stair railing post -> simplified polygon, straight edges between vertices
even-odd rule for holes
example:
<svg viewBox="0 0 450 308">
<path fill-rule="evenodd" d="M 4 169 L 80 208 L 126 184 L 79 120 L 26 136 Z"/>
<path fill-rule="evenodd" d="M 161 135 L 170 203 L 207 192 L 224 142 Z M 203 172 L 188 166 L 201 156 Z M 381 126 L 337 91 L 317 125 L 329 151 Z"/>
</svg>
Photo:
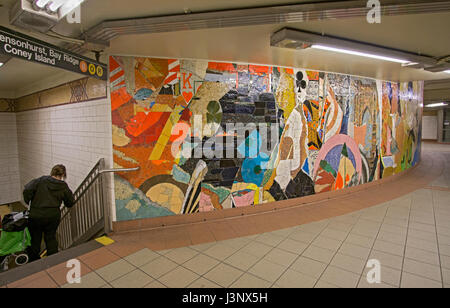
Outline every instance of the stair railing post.
<svg viewBox="0 0 450 308">
<path fill-rule="evenodd" d="M 73 210 L 68 213 L 70 220 L 70 235 L 67 236 L 71 238 L 69 238 L 68 237 L 67 242 L 69 245 L 70 246 L 74 240 L 75 239 L 76 239 L 78 235 L 78 231 L 77 224 L 78 226 L 77 219 L 77 208 L 74 208 Z M 69 247 L 64 247 L 64 249 L 68 248 Z"/>
<path fill-rule="evenodd" d="M 112 221 L 110 213 L 111 213 L 110 207 L 110 203 L 108 199 L 108 195 L 107 190 L 108 192 L 106 173 L 101 173 L 99 179 L 100 184 L 99 186 L 101 190 L 100 195 L 101 193 L 102 202 L 101 202 L 103 209 L 102 208 L 104 215 L 104 221 L 105 225 L 104 230 L 106 234 L 110 233 L 112 230 Z M 102 159 L 100 163 L 100 170 L 102 170 L 106 169 L 105 166 L 105 159 Z"/>
</svg>

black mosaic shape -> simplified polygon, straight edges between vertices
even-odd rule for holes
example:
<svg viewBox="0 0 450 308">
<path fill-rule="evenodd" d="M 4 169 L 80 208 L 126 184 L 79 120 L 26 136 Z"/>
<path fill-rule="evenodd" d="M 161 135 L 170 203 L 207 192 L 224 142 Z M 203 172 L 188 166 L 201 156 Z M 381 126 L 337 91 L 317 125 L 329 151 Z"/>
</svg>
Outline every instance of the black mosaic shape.
<svg viewBox="0 0 450 308">
<path fill-rule="evenodd" d="M 265 116 L 266 112 L 266 110 L 261 108 L 256 108 L 253 114 L 256 116 Z"/>
<path fill-rule="evenodd" d="M 266 108 L 266 102 L 262 101 L 257 101 L 253 104 L 255 104 L 255 107 L 259 109 L 259 108 L 264 109 Z"/>
<path fill-rule="evenodd" d="M 222 174 L 222 176 L 224 180 L 228 180 L 235 179 L 238 172 L 240 168 L 238 167 L 230 167 L 232 168 L 227 168 L 223 169 Z"/>
<path fill-rule="evenodd" d="M 239 114 L 254 114 L 255 110 L 256 109 L 254 105 L 241 105 L 239 104 L 235 106 L 235 112 Z"/>
<path fill-rule="evenodd" d="M 221 181 L 220 184 L 219 182 L 217 186 L 220 186 L 225 187 L 231 189 L 234 183 L 234 180 L 229 180 L 225 181 Z"/>
<path fill-rule="evenodd" d="M 223 170 L 222 168 L 217 168 L 219 169 L 214 169 L 210 171 L 211 175 L 219 175 L 221 174 Z"/>
<path fill-rule="evenodd" d="M 300 171 L 294 179 L 290 181 L 285 191 L 286 196 L 290 199 L 292 198 L 296 198 L 305 196 L 315 194 L 314 185 L 314 183 L 311 178 L 302 171 Z"/>
<path fill-rule="evenodd" d="M 222 100 L 227 101 L 231 101 L 233 102 L 237 100 L 238 98 L 238 93 L 237 91 L 233 89 L 226 93 L 219 101 L 222 102 Z"/>
<path fill-rule="evenodd" d="M 174 95 L 173 86 L 171 85 L 166 85 L 162 87 L 159 93 L 161 95 Z"/>
<path fill-rule="evenodd" d="M 279 184 L 275 181 L 274 181 L 270 189 L 269 188 L 269 192 L 276 201 L 286 200 L 287 199 Z"/>
<path fill-rule="evenodd" d="M 273 110 L 275 107 L 275 98 L 273 93 L 261 93 L 259 96 L 259 101 L 266 102 L 266 103 L 269 102 L 273 103 Z M 269 109 L 269 106 L 268 107 Z"/>
<path fill-rule="evenodd" d="M 223 168 L 236 167 L 236 166 L 233 160 L 229 159 L 222 159 L 220 162 L 220 167 Z"/>
</svg>

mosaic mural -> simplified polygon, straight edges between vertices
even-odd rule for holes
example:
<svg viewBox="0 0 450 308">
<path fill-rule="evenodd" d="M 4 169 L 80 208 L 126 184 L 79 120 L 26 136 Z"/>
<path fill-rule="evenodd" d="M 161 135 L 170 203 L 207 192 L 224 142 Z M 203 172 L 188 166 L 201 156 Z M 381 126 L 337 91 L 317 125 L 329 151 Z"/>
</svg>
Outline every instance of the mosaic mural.
<svg viewBox="0 0 450 308">
<path fill-rule="evenodd" d="M 423 92 L 423 82 L 394 83 L 344 75 L 288 68 L 188 60 L 123 57 L 109 57 L 114 163 L 116 168 L 140 167 L 139 171 L 116 174 L 115 179 L 116 215 L 118 221 L 181 214 L 185 214 L 248 206 L 257 206 L 265 203 L 342 189 L 380 179 L 414 166 L 420 159 L 421 119 Z"/>
</svg>

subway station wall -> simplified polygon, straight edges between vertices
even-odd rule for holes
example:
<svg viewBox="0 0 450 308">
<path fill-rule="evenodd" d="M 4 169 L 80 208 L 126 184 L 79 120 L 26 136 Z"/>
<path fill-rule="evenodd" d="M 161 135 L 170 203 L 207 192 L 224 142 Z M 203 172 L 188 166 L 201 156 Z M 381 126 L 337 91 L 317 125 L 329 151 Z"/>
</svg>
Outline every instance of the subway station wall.
<svg viewBox="0 0 450 308">
<path fill-rule="evenodd" d="M 17 117 L 17 129 L 21 185 L 22 189 L 31 179 L 50 174 L 52 167 L 57 164 L 62 164 L 66 165 L 68 175 L 67 183 L 74 192 L 100 158 L 104 158 L 109 162 L 111 154 L 110 112 L 108 99 L 104 98 L 87 102 L 68 104 L 18 112 Z"/>
<path fill-rule="evenodd" d="M 352 76 L 291 68 L 177 59 L 166 59 L 111 56 L 109 60 L 114 164 L 117 168 L 139 167 L 139 171 L 118 173 L 115 177 L 116 221 L 219 210 L 237 207 L 256 206 L 271 202 L 342 189 L 378 180 L 403 171 L 417 164 L 420 159 L 420 152 L 423 82 L 394 83 Z"/>
<path fill-rule="evenodd" d="M 20 187 L 19 164 L 19 157 L 16 127 L 17 127 L 16 120 L 16 114 L 11 112 L 0 112 L 0 205 L 16 202 L 16 201 L 20 200 L 21 191 Z"/>
<path fill-rule="evenodd" d="M 111 118 L 110 101 L 107 96 L 107 82 L 89 78 L 82 78 L 15 99 L 0 99 L 0 204 L 11 202 L 21 201 L 23 186 L 33 179 L 50 173 L 52 167 L 56 164 L 65 164 L 68 174 L 67 183 L 74 192 L 100 158 L 105 158 L 108 167 L 112 165 L 111 124 Z M 112 182 L 109 175 L 106 179 L 109 199 L 113 194 Z"/>
</svg>

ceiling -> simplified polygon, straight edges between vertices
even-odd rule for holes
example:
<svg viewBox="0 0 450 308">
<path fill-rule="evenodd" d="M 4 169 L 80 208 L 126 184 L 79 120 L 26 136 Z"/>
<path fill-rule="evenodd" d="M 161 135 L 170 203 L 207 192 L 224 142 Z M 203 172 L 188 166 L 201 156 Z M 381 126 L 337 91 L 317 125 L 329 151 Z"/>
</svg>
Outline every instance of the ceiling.
<svg viewBox="0 0 450 308">
<path fill-rule="evenodd" d="M 118 37 L 112 41 L 109 51 L 113 54 L 145 55 L 190 58 L 208 59 L 289 66 L 359 75 L 388 80 L 423 80 L 447 78 L 447 74 L 441 73 L 437 74 L 410 68 L 403 68 L 400 64 L 309 49 L 299 51 L 274 47 L 270 47 L 270 35 L 285 25 L 275 25 L 199 30 L 127 36 Z M 343 20 L 332 20 L 312 22 L 297 24 L 289 24 L 290 27 L 334 35 L 338 35 L 353 39 L 405 49 L 411 51 L 420 49 L 431 55 L 445 55 L 450 54 L 450 41 L 447 33 L 439 28 L 450 29 L 450 13 L 413 16 L 384 17 L 382 25 L 370 25 L 358 18 Z M 424 29 L 417 25 L 418 20 L 431 23 L 438 19 L 437 31 Z M 401 25 L 408 24 L 397 32 L 390 31 L 397 23 Z"/>
<path fill-rule="evenodd" d="M 450 25 L 450 12 L 435 13 L 392 16 L 383 16 L 381 24 L 370 24 L 363 18 L 330 19 L 297 23 L 221 28 L 121 36 L 114 38 L 105 52 L 111 54 L 190 58 L 291 66 L 363 76 L 386 80 L 400 81 L 413 80 L 431 80 L 449 78 L 450 75 L 443 73 L 432 73 L 421 70 L 402 67 L 400 64 L 309 49 L 299 51 L 270 47 L 270 35 L 285 26 L 356 40 L 436 57 L 450 56 L 450 41 L 447 36 Z M 171 1 L 149 0 L 86 0 L 81 9 L 82 24 L 69 24 L 64 20 L 53 29 L 56 33 L 74 37 L 105 20 L 181 14 L 187 9 L 193 12 L 197 12 L 310 2 L 324 2 L 326 1 L 246 0 L 183 0 Z M 79 76 L 46 66 L 13 59 L 0 68 L 0 93 L 8 91 L 16 96 L 21 96 L 58 79 L 75 79 Z M 0 25 L 12 28 L 9 24 L 7 7 L 17 0 L 0 0 Z M 32 32 L 31 35 L 54 44 L 61 44 L 60 41 Z M 30 34 L 22 29 L 17 29 L 21 32 Z M 101 61 L 107 61 L 104 54 Z"/>
<path fill-rule="evenodd" d="M 424 94 L 424 105 L 435 103 L 446 102 L 450 102 L 450 78 L 442 80 L 433 80 L 425 81 L 425 88 L 426 90 Z"/>
</svg>

